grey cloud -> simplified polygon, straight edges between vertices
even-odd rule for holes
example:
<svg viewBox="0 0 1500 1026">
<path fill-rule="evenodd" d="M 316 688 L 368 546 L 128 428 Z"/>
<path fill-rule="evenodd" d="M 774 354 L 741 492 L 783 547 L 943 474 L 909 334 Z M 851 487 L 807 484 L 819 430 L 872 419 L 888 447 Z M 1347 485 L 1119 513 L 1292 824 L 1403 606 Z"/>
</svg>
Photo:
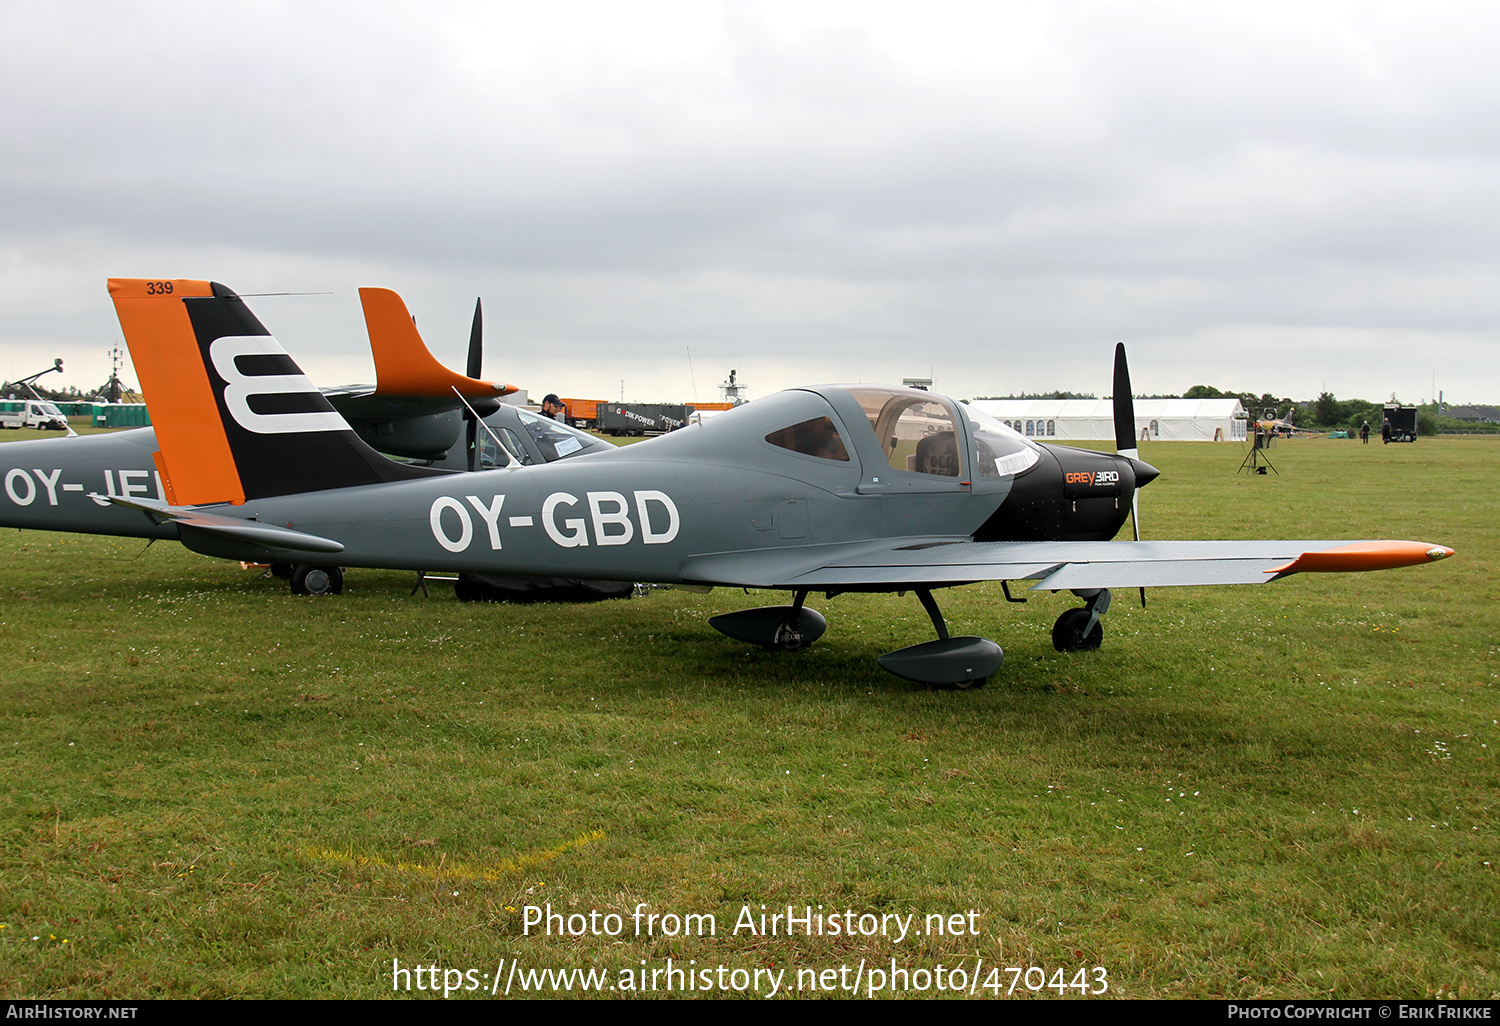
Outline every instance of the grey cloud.
<svg viewBox="0 0 1500 1026">
<path fill-rule="evenodd" d="M 910 45 L 873 9 L 866 21 L 828 16 L 789 26 L 785 11 L 734 3 L 675 44 L 669 19 L 649 55 L 568 25 L 591 10 L 565 6 L 551 23 L 456 4 L 416 16 L 405 5 L 0 7 L 0 85 L 31 100 L 1 112 L 0 246 L 30 272 L 0 284 L 3 340 L 65 338 L 69 322 L 107 325 L 101 282 L 69 306 L 55 296 L 104 254 L 177 254 L 179 273 L 226 277 L 235 267 L 286 289 L 381 284 L 428 295 L 426 319 L 459 337 L 474 293 L 495 297 L 491 323 L 519 344 L 568 347 L 552 378 L 597 364 L 600 380 L 618 379 L 623 358 L 665 366 L 687 344 L 795 368 L 799 353 L 829 364 L 942 363 L 991 389 L 1104 386 L 1055 380 L 1119 336 L 1211 369 L 1221 358 L 1183 340 L 1339 330 L 1394 368 L 1416 334 L 1429 361 L 1457 368 L 1494 331 L 1496 246 L 1497 16 L 1474 7 L 1247 9 L 1068 3 L 1045 11 L 936 6 L 927 38 L 956 37 L 952 62 Z M 1335 379 L 1344 395 L 1382 383 L 1306 346 L 1258 387 L 1295 393 Z M 361 343 L 344 320 L 316 348 Z M 1473 387 L 1500 391 L 1500 370 L 1467 375 Z M 350 281 L 373 268 L 388 280 Z"/>
</svg>

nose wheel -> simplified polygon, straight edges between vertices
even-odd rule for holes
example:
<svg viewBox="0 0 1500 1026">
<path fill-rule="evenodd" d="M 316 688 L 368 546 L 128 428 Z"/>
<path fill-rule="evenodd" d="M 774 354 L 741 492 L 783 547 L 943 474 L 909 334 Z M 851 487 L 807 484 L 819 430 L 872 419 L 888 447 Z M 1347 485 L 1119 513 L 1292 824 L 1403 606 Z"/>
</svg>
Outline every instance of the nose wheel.
<svg viewBox="0 0 1500 1026">
<path fill-rule="evenodd" d="M 1102 622 L 1085 608 L 1075 608 L 1065 612 L 1056 620 L 1052 633 L 1053 646 L 1060 652 L 1081 651 L 1089 651 L 1098 649 L 1102 643 L 1103 631 Z"/>
<path fill-rule="evenodd" d="M 1101 617 L 1107 611 L 1110 601 L 1110 592 L 1106 589 L 1088 593 L 1074 592 L 1089 601 L 1085 607 L 1071 609 L 1063 613 L 1054 624 L 1052 638 L 1055 649 L 1060 652 L 1097 650 L 1102 643 L 1103 631 Z"/>
</svg>

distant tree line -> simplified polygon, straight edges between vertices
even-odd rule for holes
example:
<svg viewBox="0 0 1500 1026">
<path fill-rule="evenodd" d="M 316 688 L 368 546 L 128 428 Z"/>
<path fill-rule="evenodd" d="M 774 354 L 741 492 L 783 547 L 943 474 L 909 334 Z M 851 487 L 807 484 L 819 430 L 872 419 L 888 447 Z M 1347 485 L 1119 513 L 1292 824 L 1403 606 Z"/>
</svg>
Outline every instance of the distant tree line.
<svg viewBox="0 0 1500 1026">
<path fill-rule="evenodd" d="M 8 399 L 31 399 L 39 396 L 43 399 L 54 401 L 74 402 L 83 401 L 88 397 L 74 386 L 68 386 L 64 388 L 51 389 L 35 383 L 18 385 L 8 382 L 0 384 L 0 397 Z"/>
<path fill-rule="evenodd" d="M 1330 430 L 1358 431 L 1363 424 L 1369 423 L 1373 433 L 1379 433 L 1384 416 L 1383 404 L 1360 399 L 1338 400 L 1332 392 L 1324 391 L 1315 400 L 1300 405 L 1307 422 L 1298 426 Z M 1419 423 L 1419 433 L 1431 433 Z"/>
<path fill-rule="evenodd" d="M 1180 398 L 1189 399 L 1213 399 L 1226 398 L 1237 399 L 1252 418 L 1260 418 L 1269 414 L 1275 418 L 1285 418 L 1297 405 L 1292 399 L 1267 393 L 1259 394 L 1222 391 L 1212 386 L 1199 384 L 1187 389 Z M 1161 398 L 1179 398 L 1174 396 L 1161 396 Z"/>
<path fill-rule="evenodd" d="M 1275 409 L 1278 417 L 1284 416 L 1295 404 L 1291 399 L 1264 394 L 1258 396 L 1248 393 L 1224 392 L 1209 385 L 1195 385 L 1182 394 L 1165 394 L 1137 395 L 1138 399 L 1212 399 L 1225 398 L 1238 399 L 1252 416 L 1260 417 L 1268 409 Z M 1094 393 L 1058 392 L 1024 393 L 1001 396 L 979 396 L 978 399 L 1032 400 L 1084 399 L 1093 400 L 1098 398 Z"/>
<path fill-rule="evenodd" d="M 974 398 L 981 400 L 1071 400 L 1075 399 L 1088 400 L 1095 400 L 1099 397 L 1092 393 L 1080 393 L 1064 391 L 1054 391 L 1056 392 L 1032 393 L 1024 393 L 1001 396 L 978 396 Z"/>
<path fill-rule="evenodd" d="M 1384 416 L 1383 406 L 1387 403 L 1376 403 L 1361 399 L 1338 400 L 1331 392 L 1324 391 L 1312 402 L 1302 404 L 1302 409 L 1309 412 L 1309 423 L 1297 425 L 1332 430 L 1342 429 L 1356 431 L 1366 422 L 1370 424 L 1372 432 L 1379 432 Z M 1418 412 L 1418 434 L 1428 436 L 1444 432 L 1489 433 L 1500 433 L 1500 425 L 1488 424 L 1475 424 L 1442 415 L 1438 403 L 1404 404 L 1393 394 L 1386 402 L 1404 405 L 1415 405 Z"/>
<path fill-rule="evenodd" d="M 1359 399 L 1338 400 L 1332 392 L 1324 391 L 1314 400 L 1300 402 L 1266 393 L 1259 394 L 1225 391 L 1209 385 L 1197 384 L 1180 395 L 1170 394 L 1138 395 L 1137 399 L 1238 399 L 1251 418 L 1260 418 L 1268 415 L 1283 420 L 1290 414 L 1296 427 L 1320 430 L 1345 430 L 1356 432 L 1368 421 L 1373 433 L 1378 433 L 1384 417 L 1383 403 Z M 1446 431 L 1500 433 L 1500 425 L 1469 423 L 1440 415 L 1438 404 L 1417 405 L 1419 435 L 1431 435 Z M 983 399 L 1031 400 L 1096 399 L 1095 394 L 1058 391 L 977 397 Z M 1401 402 L 1393 394 L 1389 402 Z"/>
<path fill-rule="evenodd" d="M 86 392 L 81 391 L 75 386 L 68 386 L 60 388 L 49 388 L 37 383 L 29 385 L 18 385 L 7 381 L 0 385 L 0 398 L 30 399 L 39 396 L 43 399 L 58 402 L 108 401 L 112 381 Z M 129 401 L 134 394 L 127 386 L 119 385 L 122 395 L 122 400 Z"/>
</svg>

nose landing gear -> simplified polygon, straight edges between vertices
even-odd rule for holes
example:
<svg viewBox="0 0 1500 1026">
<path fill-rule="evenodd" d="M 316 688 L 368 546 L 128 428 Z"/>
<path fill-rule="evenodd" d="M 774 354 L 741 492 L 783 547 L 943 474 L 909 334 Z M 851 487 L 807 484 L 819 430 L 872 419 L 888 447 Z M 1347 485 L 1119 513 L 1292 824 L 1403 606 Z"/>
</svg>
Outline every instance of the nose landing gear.
<svg viewBox="0 0 1500 1026">
<path fill-rule="evenodd" d="M 1057 619 L 1052 632 L 1052 638 L 1055 649 L 1060 652 L 1097 650 L 1102 642 L 1103 630 L 1100 618 L 1108 609 L 1111 597 L 1108 588 L 1090 592 L 1074 591 L 1078 596 L 1087 600 L 1087 606 L 1066 611 Z"/>
</svg>

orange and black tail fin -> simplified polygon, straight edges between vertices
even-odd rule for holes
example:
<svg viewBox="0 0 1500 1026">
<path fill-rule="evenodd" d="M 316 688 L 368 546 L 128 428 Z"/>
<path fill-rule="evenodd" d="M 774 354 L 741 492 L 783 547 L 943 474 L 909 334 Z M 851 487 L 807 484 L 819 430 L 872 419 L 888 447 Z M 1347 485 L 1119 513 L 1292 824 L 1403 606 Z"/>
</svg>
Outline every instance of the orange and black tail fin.
<svg viewBox="0 0 1500 1026">
<path fill-rule="evenodd" d="M 392 462 L 362 442 L 234 291 L 218 283 L 189 280 L 110 279 L 109 287 L 156 430 L 160 450 L 156 461 L 173 505 L 240 503 L 251 499 L 408 479 L 435 472 Z"/>
</svg>

